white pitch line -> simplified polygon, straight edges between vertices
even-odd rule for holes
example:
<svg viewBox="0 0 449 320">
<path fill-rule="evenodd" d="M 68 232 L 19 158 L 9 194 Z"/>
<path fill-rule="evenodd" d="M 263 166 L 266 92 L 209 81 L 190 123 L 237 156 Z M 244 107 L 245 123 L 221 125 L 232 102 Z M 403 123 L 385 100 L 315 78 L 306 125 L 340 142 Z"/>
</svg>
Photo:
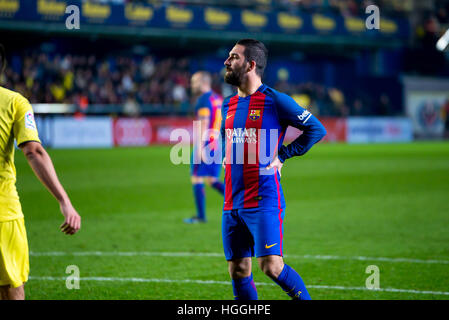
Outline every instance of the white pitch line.
<svg viewBox="0 0 449 320">
<path fill-rule="evenodd" d="M 35 257 L 44 256 L 150 256 L 173 257 L 224 257 L 224 253 L 191 252 L 147 252 L 143 251 L 141 252 L 112 252 L 96 251 L 74 252 L 56 252 L 30 252 L 30 255 Z M 406 262 L 407 263 L 436 264 L 449 264 L 449 260 L 436 260 L 432 259 L 428 260 L 424 259 L 400 258 L 377 257 L 355 256 L 317 255 L 284 255 L 285 258 L 303 259 L 322 260 L 343 260 L 366 261 L 376 261 L 398 263 Z"/>
<path fill-rule="evenodd" d="M 185 279 L 166 279 L 144 278 L 136 278 L 132 277 L 128 278 L 116 277 L 83 277 L 81 278 L 71 278 L 71 280 L 109 282 L 125 282 L 148 283 L 184 283 L 203 284 L 207 284 L 230 285 L 230 281 L 203 280 Z M 445 295 L 449 296 L 449 292 L 435 291 L 427 291 L 404 289 L 389 288 L 369 289 L 362 287 L 328 286 L 330 285 L 307 285 L 308 288 L 317 289 L 337 290 L 354 291 L 352 290 L 363 291 L 390 292 L 395 293 L 423 294 L 434 295 Z M 67 281 L 66 277 L 36 276 L 30 276 L 28 280 L 53 281 Z M 277 286 L 274 283 L 256 282 L 256 286 Z"/>
</svg>

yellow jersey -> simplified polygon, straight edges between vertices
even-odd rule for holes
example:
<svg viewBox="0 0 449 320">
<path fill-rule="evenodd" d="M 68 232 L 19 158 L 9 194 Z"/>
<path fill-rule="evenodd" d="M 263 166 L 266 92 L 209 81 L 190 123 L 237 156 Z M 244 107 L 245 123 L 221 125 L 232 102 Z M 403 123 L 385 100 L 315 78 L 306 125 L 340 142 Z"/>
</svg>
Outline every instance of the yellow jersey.
<svg viewBox="0 0 449 320">
<path fill-rule="evenodd" d="M 19 145 L 27 141 L 35 141 L 40 142 L 32 108 L 28 100 L 18 93 L 4 88 L 0 86 L 0 222 L 8 221 L 23 217 L 23 215 L 16 187 L 16 170 L 14 164 L 14 139 Z"/>
</svg>

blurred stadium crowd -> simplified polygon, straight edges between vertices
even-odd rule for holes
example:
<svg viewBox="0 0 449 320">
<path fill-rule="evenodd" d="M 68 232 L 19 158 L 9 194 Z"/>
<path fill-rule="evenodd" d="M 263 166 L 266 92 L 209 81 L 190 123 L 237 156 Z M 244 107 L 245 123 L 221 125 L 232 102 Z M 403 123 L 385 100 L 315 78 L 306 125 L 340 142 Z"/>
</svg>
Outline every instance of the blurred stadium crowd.
<svg viewBox="0 0 449 320">
<path fill-rule="evenodd" d="M 7 67 L 0 83 L 6 87 L 22 93 L 33 103 L 64 103 L 75 104 L 83 107 L 93 104 L 120 104 L 137 105 L 148 104 L 173 106 L 181 111 L 187 111 L 193 103 L 190 88 L 190 78 L 192 73 L 189 67 L 190 58 L 159 58 L 148 54 L 139 59 L 120 55 L 100 59 L 95 55 L 57 55 L 50 57 L 49 53 L 36 53 L 15 58 Z M 301 104 L 308 106 L 317 114 L 329 116 L 370 115 L 395 115 L 388 96 L 384 94 L 379 98 L 372 97 L 367 99 L 355 96 L 350 102 L 341 88 L 329 87 L 313 82 L 293 83 L 284 80 L 272 84 L 275 88 L 292 96 Z M 222 81 L 222 73 L 213 73 L 213 89 L 225 96 L 232 94 L 233 88 Z"/>
<path fill-rule="evenodd" d="M 153 56 L 148 55 L 139 61 L 129 57 L 118 55 L 110 58 L 100 59 L 95 55 L 56 55 L 51 58 L 49 54 L 36 52 L 16 59 L 5 69 L 4 85 L 25 94 L 32 103 L 65 103 L 88 104 L 120 104 L 125 102 L 129 99 L 133 99 L 142 104 L 173 104 L 178 105 L 188 100 L 188 91 L 190 76 L 188 65 L 188 58 L 176 60 L 172 58 L 163 59 L 156 63 Z"/>
</svg>

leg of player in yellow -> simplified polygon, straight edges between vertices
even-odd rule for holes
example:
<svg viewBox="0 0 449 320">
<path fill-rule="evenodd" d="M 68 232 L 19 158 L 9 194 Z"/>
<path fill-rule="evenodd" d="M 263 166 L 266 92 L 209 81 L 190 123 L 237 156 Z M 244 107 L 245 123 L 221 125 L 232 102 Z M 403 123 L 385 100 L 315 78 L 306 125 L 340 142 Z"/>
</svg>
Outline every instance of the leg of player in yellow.
<svg viewBox="0 0 449 320">
<path fill-rule="evenodd" d="M 16 288 L 13 288 L 9 286 L 0 286 L 0 300 L 24 300 L 25 296 L 24 285 L 21 286 Z"/>
<path fill-rule="evenodd" d="M 28 279 L 29 269 L 29 251 L 24 218 L 19 218 L 10 221 L 0 222 L 0 291 L 2 300 L 24 300 L 24 285 Z"/>
</svg>

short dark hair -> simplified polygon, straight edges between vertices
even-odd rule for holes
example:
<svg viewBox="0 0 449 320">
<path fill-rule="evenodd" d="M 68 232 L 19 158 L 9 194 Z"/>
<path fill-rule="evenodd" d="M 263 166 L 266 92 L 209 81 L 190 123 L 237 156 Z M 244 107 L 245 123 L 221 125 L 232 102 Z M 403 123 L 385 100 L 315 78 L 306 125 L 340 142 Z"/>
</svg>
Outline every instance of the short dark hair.
<svg viewBox="0 0 449 320">
<path fill-rule="evenodd" d="M 248 62 L 252 61 L 256 61 L 256 74 L 262 78 L 266 65 L 267 65 L 268 51 L 264 44 L 258 40 L 252 39 L 240 39 L 236 44 L 244 46 L 245 48 L 244 52 L 245 58 Z"/>
</svg>

